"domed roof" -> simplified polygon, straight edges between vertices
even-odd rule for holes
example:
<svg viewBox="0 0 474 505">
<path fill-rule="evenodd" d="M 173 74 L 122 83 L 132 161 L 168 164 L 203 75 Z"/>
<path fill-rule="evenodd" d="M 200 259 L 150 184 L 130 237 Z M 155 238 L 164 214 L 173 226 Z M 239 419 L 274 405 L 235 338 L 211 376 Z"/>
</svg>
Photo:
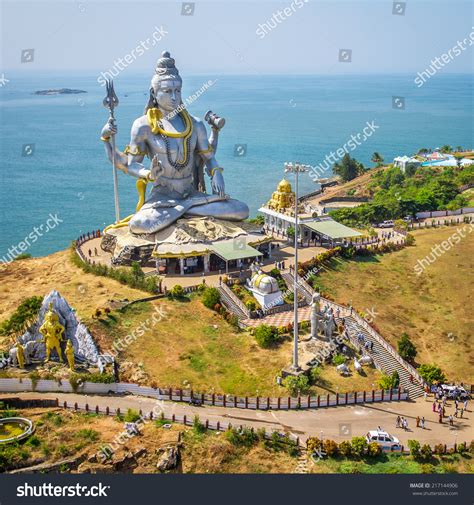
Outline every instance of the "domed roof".
<svg viewBox="0 0 474 505">
<path fill-rule="evenodd" d="M 259 291 L 264 294 L 268 294 L 278 292 L 279 288 L 278 283 L 276 279 L 266 274 L 256 274 L 252 279 L 253 287 Z"/>
<path fill-rule="evenodd" d="M 278 185 L 277 190 L 278 191 L 282 193 L 291 193 L 292 191 L 291 185 L 286 179 L 282 179 Z"/>
</svg>

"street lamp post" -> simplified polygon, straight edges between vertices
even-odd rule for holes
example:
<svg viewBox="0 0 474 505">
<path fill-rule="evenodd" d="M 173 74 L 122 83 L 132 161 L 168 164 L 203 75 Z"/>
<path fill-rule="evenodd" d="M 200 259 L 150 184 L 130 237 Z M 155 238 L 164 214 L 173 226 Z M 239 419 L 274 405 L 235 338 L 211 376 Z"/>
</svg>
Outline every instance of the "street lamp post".
<svg viewBox="0 0 474 505">
<path fill-rule="evenodd" d="M 294 245 L 294 323 L 294 331 L 293 354 L 293 362 L 291 368 L 294 372 L 298 372 L 300 369 L 298 362 L 298 176 L 300 172 L 306 172 L 309 166 L 298 163 L 286 162 L 284 165 L 286 173 L 290 172 L 295 174 L 295 222 Z"/>
</svg>

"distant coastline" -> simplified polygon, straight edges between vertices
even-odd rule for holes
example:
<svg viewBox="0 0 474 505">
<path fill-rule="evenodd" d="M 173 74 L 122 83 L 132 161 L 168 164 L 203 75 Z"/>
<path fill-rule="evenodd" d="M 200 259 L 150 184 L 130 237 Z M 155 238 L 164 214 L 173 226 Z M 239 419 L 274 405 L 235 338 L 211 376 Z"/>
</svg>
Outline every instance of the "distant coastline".
<svg viewBox="0 0 474 505">
<path fill-rule="evenodd" d="M 60 89 L 55 89 L 39 90 L 34 92 L 33 94 L 38 95 L 50 95 L 69 94 L 73 94 L 88 93 L 86 92 L 88 91 L 65 88 L 58 88 Z"/>
</svg>

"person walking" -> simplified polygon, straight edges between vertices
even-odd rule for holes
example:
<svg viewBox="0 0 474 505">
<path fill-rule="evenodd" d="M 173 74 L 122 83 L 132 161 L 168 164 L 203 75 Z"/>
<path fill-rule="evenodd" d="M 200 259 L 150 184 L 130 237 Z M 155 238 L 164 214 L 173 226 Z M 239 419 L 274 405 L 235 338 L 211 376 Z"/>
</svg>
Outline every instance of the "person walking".
<svg viewBox="0 0 474 505">
<path fill-rule="evenodd" d="M 98 252 L 96 247 L 94 247 L 94 255 L 97 256 L 98 256 Z"/>
<path fill-rule="evenodd" d="M 400 416 L 397 416 L 396 421 L 396 428 L 399 428 L 400 427 L 400 423 L 401 419 Z"/>
<path fill-rule="evenodd" d="M 464 402 L 464 410 L 467 411 L 468 411 L 467 406 L 468 406 L 468 402 L 467 398 Z"/>
<path fill-rule="evenodd" d="M 435 412 L 436 412 L 436 408 L 437 402 L 435 401 L 433 401 L 432 407 L 432 411 Z"/>
<path fill-rule="evenodd" d="M 421 419 L 421 428 L 424 429 L 425 429 L 425 420 L 424 415 Z"/>
<path fill-rule="evenodd" d="M 449 423 L 452 427 L 454 424 L 453 416 L 451 415 L 449 415 Z"/>
<path fill-rule="evenodd" d="M 417 416 L 416 421 L 416 427 L 419 427 L 420 423 L 420 418 L 421 417 Z"/>
<path fill-rule="evenodd" d="M 427 401 L 427 397 L 428 395 L 425 389 L 424 393 L 424 397 L 425 403 Z"/>
<path fill-rule="evenodd" d="M 442 416 L 442 414 L 440 410 L 439 412 L 439 423 L 443 423 Z"/>
<path fill-rule="evenodd" d="M 461 408 L 460 411 L 460 418 L 463 418 L 464 408 Z"/>
</svg>

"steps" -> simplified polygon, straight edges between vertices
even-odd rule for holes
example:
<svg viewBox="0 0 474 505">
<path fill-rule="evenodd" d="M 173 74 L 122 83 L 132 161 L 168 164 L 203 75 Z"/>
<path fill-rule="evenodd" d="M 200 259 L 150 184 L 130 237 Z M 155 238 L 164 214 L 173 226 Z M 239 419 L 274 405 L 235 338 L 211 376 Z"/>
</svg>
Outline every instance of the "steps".
<svg viewBox="0 0 474 505">
<path fill-rule="evenodd" d="M 385 373 L 389 375 L 395 370 L 397 370 L 400 378 L 400 388 L 408 390 L 410 398 L 414 399 L 423 395 L 423 386 L 414 379 L 413 383 L 410 379 L 411 372 L 408 364 L 403 361 L 401 357 L 396 358 L 393 354 L 382 345 L 379 340 L 370 333 L 350 315 L 343 314 L 348 310 L 344 307 L 340 307 L 341 313 L 344 317 L 347 331 L 353 344 L 358 348 L 360 345 L 357 339 L 359 333 L 363 333 L 365 341 L 373 342 L 373 350 L 369 353 L 373 359 L 377 367 Z M 298 293 L 304 296 L 309 303 L 311 303 L 314 291 L 303 279 L 299 278 L 298 285 Z M 294 289 L 294 281 L 293 276 L 289 273 L 282 273 L 282 276 L 290 289 Z M 321 298 L 322 305 L 328 305 L 333 308 L 335 314 L 338 309 L 338 305 L 328 300 Z M 342 324 L 342 317 L 336 320 L 337 324 Z M 382 342 L 385 342 L 382 336 L 378 335 Z"/>
<path fill-rule="evenodd" d="M 224 284 L 217 287 L 218 292 L 219 291 L 221 303 L 240 320 L 247 319 L 251 316 L 249 312 L 242 303 L 232 291 Z"/>
<path fill-rule="evenodd" d="M 301 450 L 301 452 L 297 460 L 297 464 L 293 473 L 296 474 L 307 474 L 309 473 L 308 458 L 306 450 Z"/>
<path fill-rule="evenodd" d="M 365 341 L 373 342 L 373 351 L 367 353 L 372 357 L 378 368 L 382 370 L 389 375 L 396 369 L 400 378 L 400 388 L 408 390 L 410 399 L 418 398 L 423 395 L 423 389 L 421 385 L 416 382 L 410 382 L 410 372 L 371 335 L 360 325 L 358 324 L 352 316 L 345 316 L 345 326 L 352 343 L 357 347 L 362 346 L 358 342 L 357 337 L 359 333 L 363 333 Z M 337 322 L 342 323 L 341 319 Z"/>
</svg>

